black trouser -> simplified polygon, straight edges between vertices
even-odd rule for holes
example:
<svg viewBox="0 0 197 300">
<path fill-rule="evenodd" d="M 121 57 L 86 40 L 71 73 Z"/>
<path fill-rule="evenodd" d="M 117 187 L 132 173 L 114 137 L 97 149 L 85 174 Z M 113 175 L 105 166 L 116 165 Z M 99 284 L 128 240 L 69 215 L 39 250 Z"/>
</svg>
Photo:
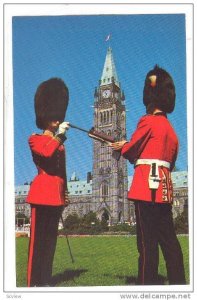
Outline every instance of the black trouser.
<svg viewBox="0 0 197 300">
<path fill-rule="evenodd" d="M 147 285 L 158 284 L 159 247 L 160 245 L 166 264 L 168 280 L 169 280 L 169 284 L 186 284 L 185 277 L 182 251 L 174 229 L 172 213 L 172 208 L 170 204 L 161 204 L 142 201 L 135 201 L 135 208 L 137 231 L 137 245 L 139 254 L 138 269 L 138 284 Z"/>
<path fill-rule="evenodd" d="M 28 286 L 41 286 L 50 285 L 51 278 L 52 274 L 52 267 L 55 250 L 56 246 L 58 230 L 58 225 L 62 210 L 62 206 L 53 206 L 35 205 L 31 205 L 31 229 L 29 247 L 28 268 L 28 272 L 27 276 Z"/>
</svg>

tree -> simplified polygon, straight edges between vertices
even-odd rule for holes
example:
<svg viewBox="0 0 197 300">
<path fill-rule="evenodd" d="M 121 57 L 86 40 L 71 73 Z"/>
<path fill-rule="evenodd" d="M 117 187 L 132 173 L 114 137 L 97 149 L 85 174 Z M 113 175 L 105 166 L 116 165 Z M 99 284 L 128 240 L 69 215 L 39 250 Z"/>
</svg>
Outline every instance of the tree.
<svg viewBox="0 0 197 300">
<path fill-rule="evenodd" d="M 188 234 L 188 209 L 189 208 L 185 207 L 183 213 L 178 216 L 177 217 L 175 220 L 175 229 L 177 234 Z"/>
<path fill-rule="evenodd" d="M 19 225 L 18 226 L 26 224 L 28 224 L 30 220 L 29 219 L 26 215 L 22 213 L 18 213 L 17 215 L 16 213 L 15 220 L 15 224 Z"/>
<path fill-rule="evenodd" d="M 74 214 L 68 215 L 69 216 L 65 219 L 64 223 L 64 227 L 66 230 L 69 229 L 71 230 L 78 229 L 78 228 L 80 225 L 80 220 L 79 216 L 75 213 Z"/>
<path fill-rule="evenodd" d="M 87 214 L 83 216 L 85 217 L 82 218 L 82 225 L 85 226 L 98 225 L 99 223 L 99 221 L 97 217 L 96 218 L 96 213 L 91 211 Z"/>
</svg>

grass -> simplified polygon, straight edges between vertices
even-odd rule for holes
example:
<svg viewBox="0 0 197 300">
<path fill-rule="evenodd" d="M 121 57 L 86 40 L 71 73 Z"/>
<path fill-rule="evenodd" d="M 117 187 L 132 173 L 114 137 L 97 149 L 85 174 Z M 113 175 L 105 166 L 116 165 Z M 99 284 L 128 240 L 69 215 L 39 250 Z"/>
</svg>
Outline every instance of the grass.
<svg viewBox="0 0 197 300">
<path fill-rule="evenodd" d="M 53 285 L 61 287 L 74 286 L 107 286 L 130 285 L 135 284 L 137 273 L 138 255 L 136 245 L 136 236 L 111 236 L 107 237 L 101 236 L 91 236 L 89 237 L 69 237 L 69 241 L 74 259 L 74 263 L 72 263 L 66 239 L 66 237 L 59 237 L 58 239 L 53 268 Z M 28 250 L 28 244 L 29 238 L 16 238 L 16 270 L 17 276 L 16 281 L 18 287 L 26 287 L 27 256 Z M 183 251 L 185 268 L 187 283 L 189 283 L 189 255 L 188 236 L 179 236 L 179 240 Z M 167 284 L 165 262 L 161 253 L 160 258 L 159 273 L 165 284 Z"/>
</svg>

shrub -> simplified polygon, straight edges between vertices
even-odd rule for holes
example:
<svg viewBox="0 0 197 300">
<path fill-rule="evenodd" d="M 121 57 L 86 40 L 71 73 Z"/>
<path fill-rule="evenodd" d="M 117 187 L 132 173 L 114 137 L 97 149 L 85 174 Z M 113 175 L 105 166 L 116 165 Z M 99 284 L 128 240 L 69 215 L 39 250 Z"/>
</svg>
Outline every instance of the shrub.
<svg viewBox="0 0 197 300">
<path fill-rule="evenodd" d="M 178 216 L 177 217 L 174 222 L 175 226 L 175 230 L 177 234 L 188 234 L 188 209 L 189 208 L 185 207 L 183 213 Z"/>
<path fill-rule="evenodd" d="M 91 235 L 102 234 L 129 234 L 127 233 L 132 234 L 132 235 L 136 233 L 136 229 L 135 226 L 129 226 L 131 225 L 125 223 L 121 223 L 116 225 L 108 226 L 107 220 L 103 219 L 101 221 L 96 217 L 96 213 L 92 211 L 85 215 L 81 218 L 76 214 L 72 214 L 67 217 L 64 222 L 63 227 L 64 228 L 59 231 L 59 234 L 74 234 L 78 235 L 87 234 Z"/>
</svg>

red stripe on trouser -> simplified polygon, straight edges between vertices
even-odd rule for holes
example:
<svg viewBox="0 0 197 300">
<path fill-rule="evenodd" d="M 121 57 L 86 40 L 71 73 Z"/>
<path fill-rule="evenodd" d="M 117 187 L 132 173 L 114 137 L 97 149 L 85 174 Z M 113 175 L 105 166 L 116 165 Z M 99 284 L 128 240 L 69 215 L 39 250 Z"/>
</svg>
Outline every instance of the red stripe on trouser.
<svg viewBox="0 0 197 300">
<path fill-rule="evenodd" d="M 144 284 L 144 280 L 145 268 L 146 259 L 145 250 L 144 238 L 144 234 L 141 221 L 141 216 L 140 207 L 139 203 L 137 203 L 138 209 L 139 222 L 139 226 L 141 233 L 142 250 L 143 251 L 139 254 L 141 255 L 142 253 L 142 284 Z"/>
<path fill-rule="evenodd" d="M 31 280 L 32 268 L 33 252 L 34 248 L 35 234 L 36 212 L 36 208 L 32 208 L 31 211 L 31 230 L 30 239 L 29 252 L 28 261 L 27 278 L 27 284 L 29 288 L 31 285 Z"/>
</svg>

